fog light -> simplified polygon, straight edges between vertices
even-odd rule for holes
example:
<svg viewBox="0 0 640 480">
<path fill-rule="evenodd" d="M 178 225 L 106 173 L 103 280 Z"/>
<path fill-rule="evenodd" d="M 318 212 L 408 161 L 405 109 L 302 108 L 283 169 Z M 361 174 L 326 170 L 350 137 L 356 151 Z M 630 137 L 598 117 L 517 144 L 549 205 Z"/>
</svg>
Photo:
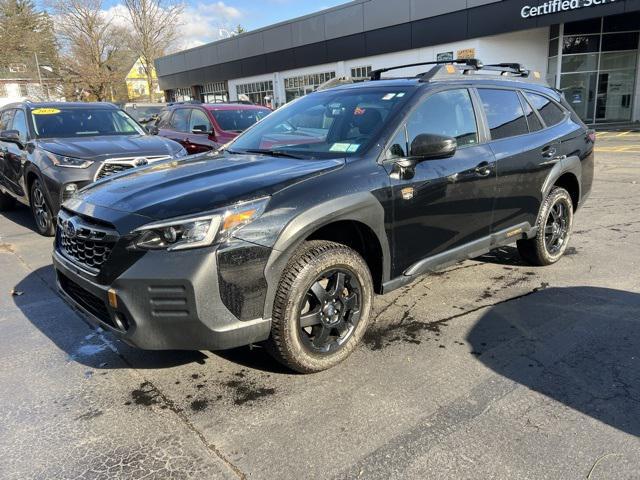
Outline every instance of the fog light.
<svg viewBox="0 0 640 480">
<path fill-rule="evenodd" d="M 113 308 L 117 308 L 118 306 L 118 301 L 116 293 L 114 289 L 109 289 L 108 291 L 108 295 L 109 305 Z"/>
<path fill-rule="evenodd" d="M 65 192 L 73 193 L 77 191 L 77 185 L 73 183 L 72 183 L 65 185 Z"/>
</svg>

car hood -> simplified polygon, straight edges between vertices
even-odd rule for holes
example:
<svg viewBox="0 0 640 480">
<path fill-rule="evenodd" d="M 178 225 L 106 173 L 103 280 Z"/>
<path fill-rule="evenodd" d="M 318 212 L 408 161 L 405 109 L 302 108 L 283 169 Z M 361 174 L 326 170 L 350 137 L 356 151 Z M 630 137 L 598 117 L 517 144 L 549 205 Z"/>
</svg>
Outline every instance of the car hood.
<svg viewBox="0 0 640 480">
<path fill-rule="evenodd" d="M 161 137 L 149 135 L 118 135 L 116 136 L 99 136 L 68 138 L 39 139 L 36 145 L 42 149 L 55 154 L 90 160 L 103 160 L 109 158 L 161 155 L 173 155 L 182 148 L 177 142 Z"/>
<path fill-rule="evenodd" d="M 155 220 L 161 220 L 205 212 L 239 201 L 270 195 L 288 186 L 314 176 L 342 167 L 344 159 L 303 160 L 257 155 L 222 155 L 204 154 L 173 161 L 166 161 L 126 172 L 98 182 L 82 190 L 64 206 L 78 212 L 91 211 L 91 206 L 102 207 L 143 216 Z"/>
</svg>

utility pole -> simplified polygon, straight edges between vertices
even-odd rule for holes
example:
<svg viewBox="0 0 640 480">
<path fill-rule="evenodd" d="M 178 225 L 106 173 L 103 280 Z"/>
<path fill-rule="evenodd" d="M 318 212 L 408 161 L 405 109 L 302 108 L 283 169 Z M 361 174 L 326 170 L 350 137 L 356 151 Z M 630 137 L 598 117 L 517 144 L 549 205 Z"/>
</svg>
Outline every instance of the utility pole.
<svg viewBox="0 0 640 480">
<path fill-rule="evenodd" d="M 37 52 L 34 52 L 34 54 L 36 65 L 41 92 L 44 92 L 45 90 L 42 79 L 41 71 L 40 70 L 40 66 L 38 58 Z M 46 92 L 46 99 L 49 100 L 49 92 L 47 87 Z"/>
</svg>

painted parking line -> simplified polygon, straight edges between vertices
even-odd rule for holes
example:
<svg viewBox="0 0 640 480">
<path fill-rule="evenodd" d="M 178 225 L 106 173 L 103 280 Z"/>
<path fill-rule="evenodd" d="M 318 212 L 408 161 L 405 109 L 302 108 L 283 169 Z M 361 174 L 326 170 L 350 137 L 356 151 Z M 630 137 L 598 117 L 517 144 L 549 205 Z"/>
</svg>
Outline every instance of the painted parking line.
<svg viewBox="0 0 640 480">
<path fill-rule="evenodd" d="M 597 153 L 640 153 L 640 146 L 629 146 L 625 147 L 597 147 L 593 150 Z"/>
</svg>

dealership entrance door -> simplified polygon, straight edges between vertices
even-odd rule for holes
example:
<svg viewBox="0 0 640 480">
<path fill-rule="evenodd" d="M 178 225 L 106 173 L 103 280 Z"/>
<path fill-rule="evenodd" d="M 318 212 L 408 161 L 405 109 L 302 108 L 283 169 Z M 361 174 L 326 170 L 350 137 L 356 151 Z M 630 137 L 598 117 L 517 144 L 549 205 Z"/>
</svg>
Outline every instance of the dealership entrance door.
<svg viewBox="0 0 640 480">
<path fill-rule="evenodd" d="M 639 88 L 638 55 L 640 48 L 640 12 L 581 21 L 551 27 L 550 32 L 548 81 L 563 91 L 567 100 L 582 119 L 588 124 L 626 122 L 637 119 L 640 114 L 637 110 L 637 97 Z"/>
</svg>

